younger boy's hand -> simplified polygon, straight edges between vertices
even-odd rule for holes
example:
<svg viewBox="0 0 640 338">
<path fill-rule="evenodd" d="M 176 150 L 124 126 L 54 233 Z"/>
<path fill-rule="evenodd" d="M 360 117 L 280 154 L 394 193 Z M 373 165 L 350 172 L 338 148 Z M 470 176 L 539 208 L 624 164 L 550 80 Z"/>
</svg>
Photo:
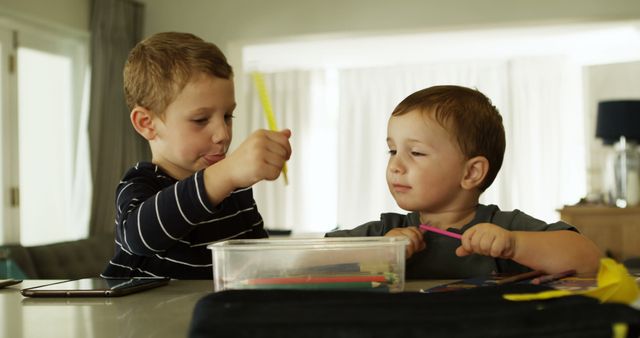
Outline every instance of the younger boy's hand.
<svg viewBox="0 0 640 338">
<path fill-rule="evenodd" d="M 480 223 L 465 231 L 462 236 L 461 242 L 461 246 L 456 249 L 456 256 L 466 256 L 473 253 L 483 255 L 499 258 L 509 259 L 513 258 L 516 246 L 516 238 L 513 233 L 503 228 L 491 223 Z"/>
<path fill-rule="evenodd" d="M 278 178 L 286 161 L 290 158 L 292 152 L 289 140 L 291 132 L 288 128 L 280 131 L 259 130 L 253 133 L 231 154 L 227 158 L 230 171 L 230 177 L 235 188 L 248 187 L 262 180 L 274 180 Z"/>
<path fill-rule="evenodd" d="M 393 228 L 383 236 L 388 237 L 404 237 L 408 239 L 409 243 L 406 248 L 406 258 L 410 258 L 413 254 L 426 248 L 426 246 L 422 232 L 416 227 L 406 227 L 402 228 Z"/>
</svg>

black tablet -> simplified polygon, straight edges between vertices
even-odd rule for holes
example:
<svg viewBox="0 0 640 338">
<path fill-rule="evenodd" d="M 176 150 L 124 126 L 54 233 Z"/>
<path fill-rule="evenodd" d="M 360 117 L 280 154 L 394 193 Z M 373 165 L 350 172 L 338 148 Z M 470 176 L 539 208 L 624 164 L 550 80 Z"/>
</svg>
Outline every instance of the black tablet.
<svg viewBox="0 0 640 338">
<path fill-rule="evenodd" d="M 114 297 L 121 296 L 169 284 L 169 278 L 138 278 L 116 279 L 90 278 L 85 278 L 54 283 L 30 288 L 22 289 L 21 292 L 23 296 L 32 297 Z"/>
<path fill-rule="evenodd" d="M 12 285 L 17 284 L 23 281 L 19 280 L 11 279 L 0 279 L 0 288 L 1 288 Z"/>
</svg>

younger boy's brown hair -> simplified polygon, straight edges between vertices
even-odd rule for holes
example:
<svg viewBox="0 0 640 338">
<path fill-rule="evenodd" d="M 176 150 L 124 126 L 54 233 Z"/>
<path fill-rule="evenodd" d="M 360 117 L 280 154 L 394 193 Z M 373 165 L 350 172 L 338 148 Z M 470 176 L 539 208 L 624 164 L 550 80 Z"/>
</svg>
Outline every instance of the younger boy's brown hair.
<svg viewBox="0 0 640 338">
<path fill-rule="evenodd" d="M 462 153 L 467 159 L 477 156 L 486 157 L 489 163 L 489 169 L 487 175 L 479 188 L 481 192 L 487 189 L 493 182 L 502 164 L 506 145 L 505 134 L 501 115 L 488 97 L 479 91 L 461 86 L 446 85 L 442 86 L 435 86 L 420 90 L 410 95 L 400 102 L 394 110 L 391 116 L 399 116 L 414 110 L 418 110 L 435 120 L 455 138 Z"/>
<path fill-rule="evenodd" d="M 192 34 L 175 32 L 165 32 L 156 34 L 138 43 L 130 52 L 124 68 L 124 94 L 129 110 L 136 106 L 143 107 L 162 117 L 166 108 L 176 97 L 193 77 L 201 73 L 229 80 L 233 75 L 232 67 L 228 63 L 226 57 L 215 44 L 207 42 Z"/>
</svg>

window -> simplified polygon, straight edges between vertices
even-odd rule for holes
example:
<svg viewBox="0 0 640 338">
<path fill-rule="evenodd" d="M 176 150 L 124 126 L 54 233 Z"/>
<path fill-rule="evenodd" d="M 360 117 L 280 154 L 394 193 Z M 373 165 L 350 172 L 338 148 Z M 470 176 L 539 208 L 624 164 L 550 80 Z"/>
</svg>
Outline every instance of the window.
<svg viewBox="0 0 640 338">
<path fill-rule="evenodd" d="M 87 182 L 88 156 L 83 126 L 86 120 L 86 111 L 83 107 L 82 100 L 88 78 L 87 49 L 86 37 L 62 32 L 53 32 L 19 23 L 4 22 L 0 41 L 2 53 L 2 113 L 3 119 L 1 144 L 2 150 L 2 181 L 3 201 L 0 243 L 18 242 L 24 245 L 42 244 L 85 237 L 88 230 L 87 224 L 90 199 L 90 186 Z M 82 200 L 87 206 L 77 205 Z"/>
</svg>

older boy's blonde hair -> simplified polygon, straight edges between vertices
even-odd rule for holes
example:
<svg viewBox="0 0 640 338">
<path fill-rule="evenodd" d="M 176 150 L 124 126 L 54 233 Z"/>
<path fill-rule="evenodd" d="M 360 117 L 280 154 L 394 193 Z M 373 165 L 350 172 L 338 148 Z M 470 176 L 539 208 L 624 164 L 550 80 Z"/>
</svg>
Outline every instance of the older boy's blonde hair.
<svg viewBox="0 0 640 338">
<path fill-rule="evenodd" d="M 486 177 L 480 186 L 480 191 L 486 190 L 493 182 L 502 164 L 506 145 L 505 134 L 501 115 L 488 97 L 479 91 L 461 86 L 446 85 L 444 86 L 435 86 L 420 90 L 410 95 L 397 105 L 391 116 L 399 116 L 414 110 L 418 110 L 431 117 L 450 133 L 456 140 L 461 151 L 467 159 L 478 156 L 486 157 L 490 166 Z"/>
<path fill-rule="evenodd" d="M 125 99 L 130 110 L 137 106 L 141 106 L 162 117 L 166 108 L 176 97 L 195 75 L 202 73 L 229 80 L 233 75 L 232 67 L 228 63 L 225 56 L 215 44 L 207 42 L 192 34 L 175 32 L 165 32 L 156 34 L 138 43 L 130 52 L 124 68 L 124 91 Z"/>
</svg>

